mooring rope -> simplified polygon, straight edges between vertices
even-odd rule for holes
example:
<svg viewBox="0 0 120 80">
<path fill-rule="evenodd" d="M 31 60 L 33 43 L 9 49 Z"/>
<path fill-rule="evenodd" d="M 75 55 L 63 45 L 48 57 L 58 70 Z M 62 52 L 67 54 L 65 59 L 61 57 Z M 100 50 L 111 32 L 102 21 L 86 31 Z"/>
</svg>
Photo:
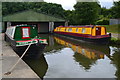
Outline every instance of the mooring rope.
<svg viewBox="0 0 120 80">
<path fill-rule="evenodd" d="M 8 75 L 11 74 L 12 71 L 19 62 L 24 56 L 30 47 L 32 43 L 30 44 L 29 45 L 26 49 L 22 55 L 15 64 L 11 67 L 9 71 L 4 74 L 4 75 Z M 34 39 L 33 38 L 33 40 L 34 40 Z"/>
</svg>

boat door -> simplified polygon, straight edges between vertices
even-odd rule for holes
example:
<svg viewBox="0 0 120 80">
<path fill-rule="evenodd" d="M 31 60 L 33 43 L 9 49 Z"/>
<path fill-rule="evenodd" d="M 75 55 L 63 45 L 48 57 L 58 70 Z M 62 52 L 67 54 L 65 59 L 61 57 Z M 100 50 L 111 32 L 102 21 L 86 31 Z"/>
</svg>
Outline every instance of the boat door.
<svg viewBox="0 0 120 80">
<path fill-rule="evenodd" d="M 99 35 L 101 35 L 101 27 L 96 27 L 96 36 Z"/>
<path fill-rule="evenodd" d="M 30 27 L 22 27 L 22 39 L 25 39 L 30 38 Z"/>
</svg>

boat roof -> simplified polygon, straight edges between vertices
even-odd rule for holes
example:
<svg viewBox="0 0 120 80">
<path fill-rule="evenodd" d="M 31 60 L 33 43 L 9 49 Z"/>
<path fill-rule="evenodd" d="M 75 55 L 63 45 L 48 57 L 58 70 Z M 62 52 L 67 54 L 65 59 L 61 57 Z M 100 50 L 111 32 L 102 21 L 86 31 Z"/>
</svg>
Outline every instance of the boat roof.
<svg viewBox="0 0 120 80">
<path fill-rule="evenodd" d="M 101 27 L 97 25 L 85 25 L 85 26 L 59 26 L 59 27 L 75 28 L 78 27 L 79 28 L 80 27 L 81 28 L 82 27 L 82 28 L 92 28 L 96 26 Z M 102 26 L 101 26 L 102 27 Z"/>
<path fill-rule="evenodd" d="M 32 25 L 22 24 L 20 25 L 16 25 L 16 27 L 21 27 L 28 26 L 29 27 L 34 25 Z"/>
<path fill-rule="evenodd" d="M 11 26 L 6 28 L 15 27 L 28 27 L 35 26 L 33 25 L 21 24 L 22 25 Z"/>
</svg>

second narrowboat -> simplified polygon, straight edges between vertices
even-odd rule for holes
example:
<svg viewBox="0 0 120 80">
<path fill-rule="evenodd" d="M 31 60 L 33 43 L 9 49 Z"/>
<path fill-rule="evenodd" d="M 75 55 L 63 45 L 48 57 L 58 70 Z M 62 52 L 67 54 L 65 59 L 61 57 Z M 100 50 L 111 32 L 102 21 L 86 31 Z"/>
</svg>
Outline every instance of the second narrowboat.
<svg viewBox="0 0 120 80">
<path fill-rule="evenodd" d="M 90 25 L 88 26 L 70 26 L 66 27 L 62 26 L 57 27 L 54 29 L 54 33 L 55 33 L 65 36 L 72 37 L 76 39 L 90 42 L 94 43 L 103 44 L 108 44 L 111 38 L 111 34 L 110 33 L 108 34 L 107 35 L 106 28 L 102 26 L 98 26 Z"/>
<path fill-rule="evenodd" d="M 40 50 L 38 49 L 44 50 L 44 49 L 47 44 L 47 40 L 43 38 L 39 37 L 38 36 L 37 30 L 36 26 L 24 24 L 23 25 L 19 25 L 13 26 L 8 27 L 5 34 L 5 41 L 9 42 L 9 43 L 14 50 L 20 52 L 26 51 L 24 50 L 28 47 L 27 46 L 31 44 L 29 51 L 33 51 Z"/>
</svg>

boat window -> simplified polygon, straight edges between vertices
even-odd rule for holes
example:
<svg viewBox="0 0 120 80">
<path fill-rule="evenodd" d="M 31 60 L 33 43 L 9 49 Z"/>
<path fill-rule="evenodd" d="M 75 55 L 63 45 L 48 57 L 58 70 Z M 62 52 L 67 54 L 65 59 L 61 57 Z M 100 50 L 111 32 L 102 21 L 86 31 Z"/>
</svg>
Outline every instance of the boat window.
<svg viewBox="0 0 120 80">
<path fill-rule="evenodd" d="M 55 29 L 58 31 L 58 28 Z"/>
<path fill-rule="evenodd" d="M 98 26 L 97 28 L 96 26 L 96 30 L 99 30 Z"/>
<path fill-rule="evenodd" d="M 12 39 L 14 36 L 16 27 L 12 27 L 12 31 L 11 35 Z"/>
<path fill-rule="evenodd" d="M 85 33 L 85 28 L 83 28 L 82 31 L 82 33 Z"/>
<path fill-rule="evenodd" d="M 67 28 L 65 28 L 65 32 L 67 32 Z"/>
<path fill-rule="evenodd" d="M 82 49 L 82 54 L 85 54 L 85 49 Z"/>
<path fill-rule="evenodd" d="M 66 31 L 66 28 L 63 30 Z"/>
<path fill-rule="evenodd" d="M 66 28 L 66 33 L 68 30 L 68 28 Z"/>
<path fill-rule="evenodd" d="M 76 30 L 77 33 L 79 31 L 77 27 Z"/>
<path fill-rule="evenodd" d="M 59 31 L 59 28 L 57 28 L 57 31 Z"/>
<path fill-rule="evenodd" d="M 22 37 L 23 39 L 28 38 L 30 38 L 30 34 L 29 30 L 30 32 L 30 27 L 22 27 Z"/>
<path fill-rule="evenodd" d="M 11 28 L 7 28 L 6 34 L 13 38 L 14 36 L 15 31 L 15 27 L 9 27 Z"/>
<path fill-rule="evenodd" d="M 61 31 L 61 28 L 59 28 L 59 31 Z"/>
<path fill-rule="evenodd" d="M 71 32 L 72 32 L 72 28 L 69 28 L 68 31 Z"/>
</svg>

